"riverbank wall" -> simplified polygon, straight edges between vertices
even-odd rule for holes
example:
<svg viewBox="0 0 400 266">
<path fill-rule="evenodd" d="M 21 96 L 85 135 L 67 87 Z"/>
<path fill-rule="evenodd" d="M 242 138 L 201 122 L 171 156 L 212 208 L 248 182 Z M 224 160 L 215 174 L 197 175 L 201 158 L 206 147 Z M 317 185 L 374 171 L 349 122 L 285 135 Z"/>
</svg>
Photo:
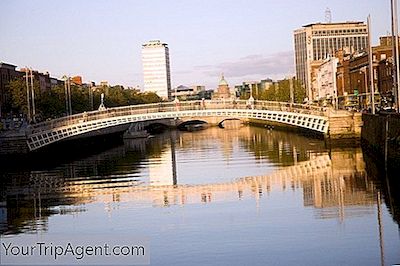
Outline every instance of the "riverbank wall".
<svg viewBox="0 0 400 266">
<path fill-rule="evenodd" d="M 386 161 L 388 167 L 394 169 L 400 169 L 400 114 L 389 113 L 385 114 L 374 114 L 364 113 L 362 116 L 363 125 L 361 133 L 361 141 L 364 147 L 375 155 L 380 164 L 385 164 Z"/>
</svg>

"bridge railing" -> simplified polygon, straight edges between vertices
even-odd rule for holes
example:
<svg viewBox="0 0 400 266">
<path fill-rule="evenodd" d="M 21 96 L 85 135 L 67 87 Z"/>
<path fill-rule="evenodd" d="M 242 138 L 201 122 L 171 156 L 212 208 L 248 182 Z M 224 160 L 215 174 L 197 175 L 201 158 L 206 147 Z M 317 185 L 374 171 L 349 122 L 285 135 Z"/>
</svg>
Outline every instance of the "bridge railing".
<svg viewBox="0 0 400 266">
<path fill-rule="evenodd" d="M 228 109 L 254 109 L 259 110 L 282 111 L 316 115 L 320 116 L 324 116 L 324 112 L 323 108 L 316 106 L 300 104 L 293 104 L 285 102 L 267 101 L 254 101 L 254 103 L 244 100 L 209 100 L 201 101 L 159 102 L 161 103 L 134 105 L 110 108 L 102 110 L 91 111 L 51 120 L 32 125 L 30 125 L 29 129 L 31 133 L 48 130 L 55 128 L 77 124 L 84 122 L 99 120 L 116 117 L 145 114 L 147 113 L 168 112 L 199 110 Z"/>
</svg>

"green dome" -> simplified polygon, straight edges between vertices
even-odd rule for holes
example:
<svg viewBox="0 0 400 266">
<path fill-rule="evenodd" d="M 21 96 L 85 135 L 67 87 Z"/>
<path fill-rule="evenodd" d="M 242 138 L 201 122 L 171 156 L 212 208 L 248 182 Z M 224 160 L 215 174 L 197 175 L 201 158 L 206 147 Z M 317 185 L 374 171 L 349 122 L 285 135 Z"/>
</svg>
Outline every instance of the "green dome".
<svg viewBox="0 0 400 266">
<path fill-rule="evenodd" d="M 225 81 L 224 76 L 222 73 L 221 78 L 221 79 L 219 83 L 219 86 L 226 85 L 224 86 L 228 86 L 228 84 L 226 80 Z"/>
</svg>

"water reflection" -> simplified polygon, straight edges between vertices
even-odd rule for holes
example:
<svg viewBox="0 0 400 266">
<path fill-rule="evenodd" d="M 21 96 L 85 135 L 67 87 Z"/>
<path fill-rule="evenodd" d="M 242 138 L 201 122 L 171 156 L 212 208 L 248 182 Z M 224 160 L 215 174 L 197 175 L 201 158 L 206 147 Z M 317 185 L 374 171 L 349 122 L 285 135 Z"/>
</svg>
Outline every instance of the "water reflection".
<svg viewBox="0 0 400 266">
<path fill-rule="evenodd" d="M 47 233 L 72 217 L 76 219 L 80 231 L 91 230 L 91 223 L 85 223 L 88 215 L 113 217 L 125 213 L 129 223 L 112 220 L 100 225 L 96 232 L 100 233 L 110 228 L 126 230 L 134 219 L 134 228 L 148 228 L 146 232 L 154 237 L 166 235 L 162 228 L 177 226 L 161 210 L 176 218 L 177 208 L 200 213 L 197 219 L 190 220 L 189 225 L 197 225 L 196 230 L 186 232 L 188 239 L 199 230 L 213 240 L 215 227 L 210 221 L 224 223 L 232 219 L 245 219 L 253 210 L 265 220 L 246 220 L 231 226 L 239 226 L 235 232 L 246 233 L 254 229 L 254 241 L 264 234 L 264 230 L 269 230 L 268 241 L 259 243 L 261 247 L 269 244 L 277 225 L 286 224 L 285 230 L 294 226 L 286 221 L 294 218 L 293 223 L 300 223 L 305 228 L 312 228 L 331 221 L 350 226 L 352 220 L 363 224 L 374 224 L 375 233 L 367 239 L 370 247 L 379 242 L 381 265 L 385 263 L 385 249 L 393 261 L 393 248 L 384 245 L 385 240 L 398 246 L 398 239 L 393 239 L 393 230 L 390 223 L 385 222 L 386 207 L 398 225 L 399 219 L 398 181 L 375 165 L 377 159 L 363 153 L 360 147 L 348 147 L 327 150 L 324 141 L 294 134 L 246 126 L 231 128 L 227 125 L 225 129 L 213 128 L 191 133 L 173 131 L 147 139 L 127 140 L 124 144 L 84 158 L 52 167 L 46 165 L 45 161 L 31 169 L 8 169 L 0 173 L 0 231 L 2 235 L 19 236 L 30 233 Z M 221 212 L 228 206 L 233 206 L 228 215 L 218 219 L 213 211 Z M 344 235 L 349 239 L 364 239 L 366 232 L 360 230 L 358 234 Z M 243 239 L 231 238 L 235 234 L 229 233 L 224 236 L 240 244 Z M 317 237 L 331 232 L 325 231 L 309 235 Z M 304 244 L 298 238 L 308 238 L 300 234 L 296 239 L 300 247 Z M 332 229 L 332 235 L 341 235 L 341 231 Z M 248 241 L 246 247 L 258 248 Z M 159 245 L 166 241 L 158 237 Z M 281 242 L 281 234 L 274 241 Z M 354 248 L 354 244 L 347 243 L 349 248 Z"/>
<path fill-rule="evenodd" d="M 367 174 L 362 152 L 360 148 L 333 149 L 327 152 L 323 141 L 311 139 L 298 135 L 252 127 L 242 127 L 231 130 L 214 128 L 194 133 L 181 133 L 174 131 L 149 139 L 129 140 L 123 145 L 89 157 L 47 170 L 45 164 L 41 169 L 21 172 L 17 170 L 1 174 L 1 182 L 0 229 L 2 234 L 13 234 L 29 231 L 47 230 L 49 216 L 56 214 L 64 215 L 68 214 L 77 215 L 86 210 L 86 204 L 92 202 L 104 202 L 106 211 L 112 211 L 111 202 L 135 202 L 139 204 L 166 207 L 166 206 L 229 201 L 246 198 L 260 199 L 273 191 L 302 191 L 304 207 L 313 207 L 316 217 L 321 219 L 336 218 L 341 222 L 347 217 L 356 217 L 374 213 L 375 209 L 377 189 L 374 182 Z"/>
</svg>

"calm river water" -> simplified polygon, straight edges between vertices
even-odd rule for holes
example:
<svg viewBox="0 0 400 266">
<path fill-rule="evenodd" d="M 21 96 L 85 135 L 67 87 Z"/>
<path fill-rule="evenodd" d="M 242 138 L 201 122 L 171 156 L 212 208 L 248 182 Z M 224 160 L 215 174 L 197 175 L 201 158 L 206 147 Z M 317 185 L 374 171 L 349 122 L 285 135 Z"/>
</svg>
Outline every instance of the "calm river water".
<svg viewBox="0 0 400 266">
<path fill-rule="evenodd" d="M 196 132 L 171 131 L 146 139 L 127 141 L 123 144 L 78 160 L 50 166 L 44 163 L 31 169 L 9 169 L 1 173 L 0 229 L 3 239 L 24 241 L 33 235 L 41 235 L 55 242 L 60 235 L 70 235 L 77 239 L 87 240 L 94 235 L 108 239 L 121 235 L 146 237 L 149 241 L 151 265 L 389 265 L 400 263 L 399 202 L 392 198 L 390 184 L 374 175 L 373 160 L 368 161 L 359 147 L 327 149 L 324 141 L 293 134 L 249 126 L 231 127 L 227 125 L 226 129 L 212 128 Z"/>
</svg>

